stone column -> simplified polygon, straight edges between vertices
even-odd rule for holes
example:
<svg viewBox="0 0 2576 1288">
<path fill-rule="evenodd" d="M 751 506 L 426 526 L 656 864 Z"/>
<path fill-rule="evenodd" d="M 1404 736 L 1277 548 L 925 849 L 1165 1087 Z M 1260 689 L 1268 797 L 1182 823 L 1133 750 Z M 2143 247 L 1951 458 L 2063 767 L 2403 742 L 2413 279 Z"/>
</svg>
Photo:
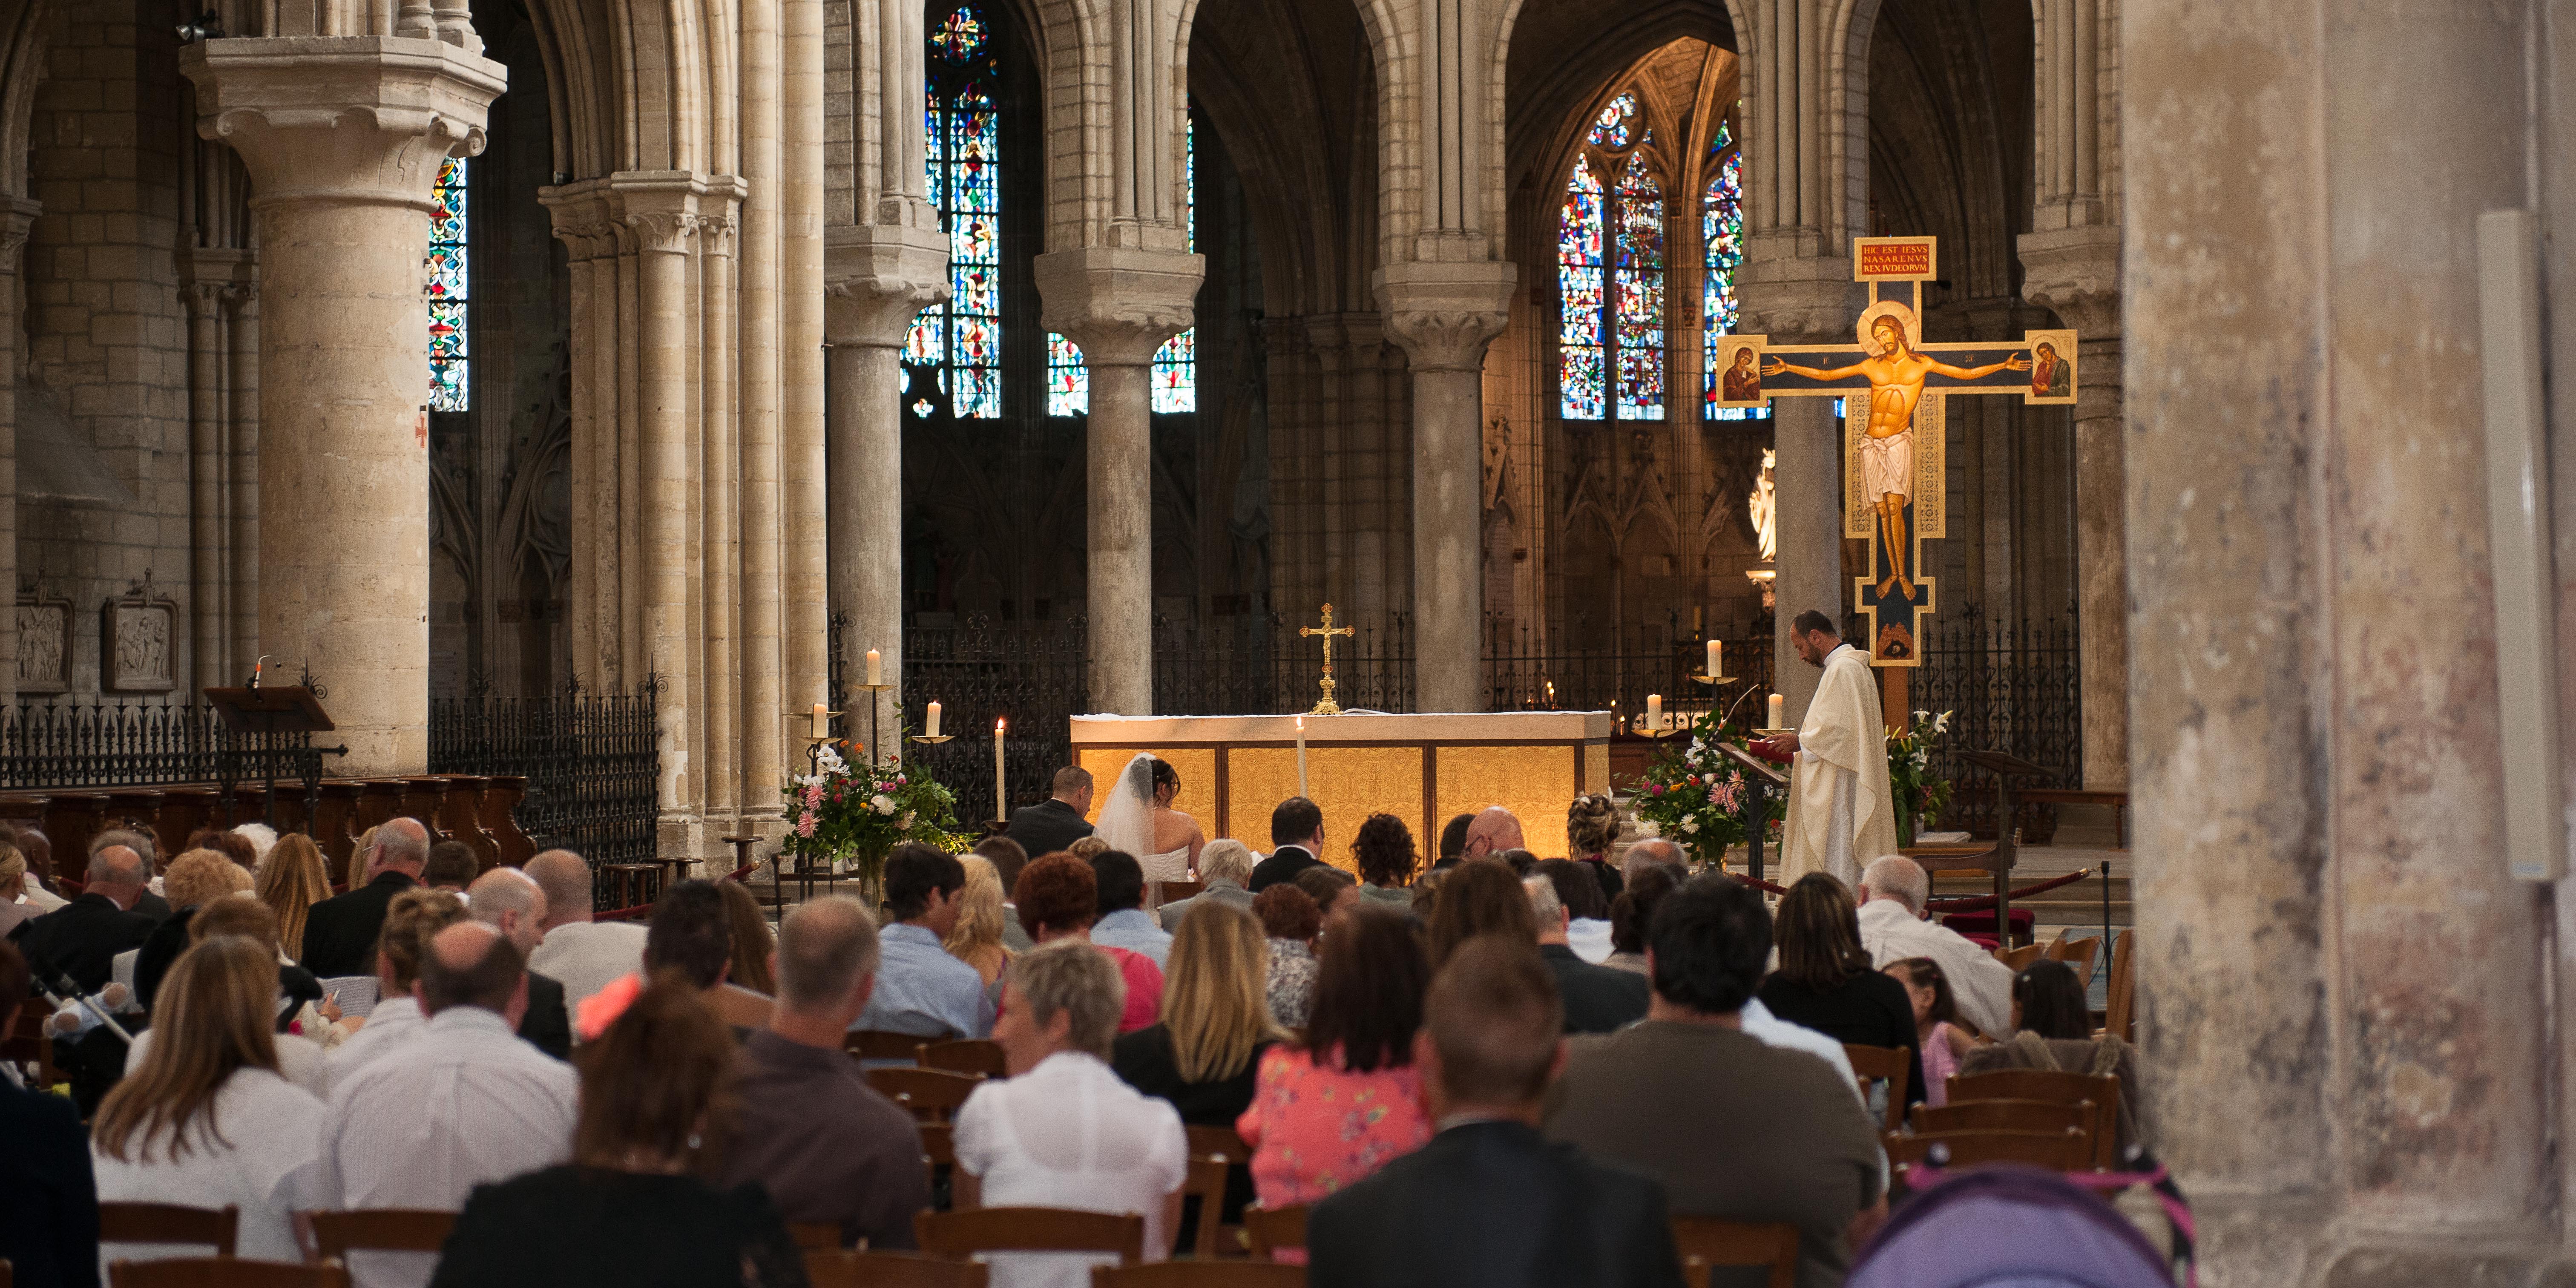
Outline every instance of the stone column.
<svg viewBox="0 0 2576 1288">
<path fill-rule="evenodd" d="M 331 684 L 330 711 L 350 752 L 331 769 L 347 775 L 415 774 L 426 770 L 428 627 L 427 332 L 420 277 L 436 175 L 446 155 L 481 151 L 488 105 L 507 82 L 502 66 L 439 41 L 378 37 L 282 37 L 207 40 L 180 50 L 179 67 L 196 85 L 200 133 L 233 145 L 251 174 L 267 295 L 261 333 L 261 494 L 275 502 L 262 512 L 261 648 L 291 667 L 306 662 Z"/>
<path fill-rule="evenodd" d="M 2092 226 L 2021 236 L 2025 299 L 2055 312 L 2062 322 L 2078 330 L 2077 402 L 2073 410 L 2076 465 L 2077 578 L 2084 787 L 2095 790 L 2125 790 L 2129 784 L 2128 586 L 2125 549 L 2125 480 L 2122 409 L 2118 226 Z"/>
<path fill-rule="evenodd" d="M 225 559 L 222 506 L 223 353 L 220 334 L 226 282 L 198 276 L 186 283 L 183 292 L 189 315 L 190 506 L 189 525 L 192 558 L 189 609 L 192 632 L 194 690 L 224 684 L 223 671 L 226 610 L 223 588 Z"/>
<path fill-rule="evenodd" d="M 1387 265 L 1376 274 L 1374 288 L 1389 334 L 1406 353 L 1413 375 L 1413 613 L 1416 711 L 1477 713 L 1487 707 L 1482 662 L 1482 365 L 1487 344 L 1505 328 L 1517 267 L 1506 261 L 1472 260 L 1464 262 L 1406 262 Z"/>
<path fill-rule="evenodd" d="M 0 707 L 16 702 L 18 642 L 15 603 L 17 586 L 16 465 L 16 400 L 18 347 L 16 337 L 22 334 L 19 273 L 26 239 L 40 207 L 37 202 L 15 197 L 0 197 L 0 584 L 12 606 L 0 616 Z"/>
<path fill-rule="evenodd" d="M 260 634 L 259 477 L 260 465 L 257 270 L 255 257 L 246 251 L 224 301 L 229 311 L 230 342 L 226 356 L 230 430 L 229 543 L 233 622 L 230 628 L 233 658 L 257 661 Z"/>
<path fill-rule="evenodd" d="M 745 833 L 767 835 L 780 816 L 787 752 L 782 723 L 790 701 L 785 686 L 785 580 L 782 566 L 781 317 L 782 19 L 779 0 L 752 0 L 743 6 L 742 170 L 748 186 L 741 215 L 740 363 L 743 619 L 743 717 Z"/>
<path fill-rule="evenodd" d="M 1095 247 L 1042 254 L 1034 261 L 1044 326 L 1071 338 L 1083 349 L 1090 385 L 1087 506 L 1089 706 L 1093 711 L 1129 715 L 1153 715 L 1151 518 L 1150 361 L 1160 344 L 1190 325 L 1205 261 L 1200 255 L 1119 247 Z"/>
<path fill-rule="evenodd" d="M 825 156 L 823 0 L 782 0 L 781 193 L 780 411 L 785 536 L 787 709 L 801 709 L 828 698 L 829 510 L 824 391 Z"/>
<path fill-rule="evenodd" d="M 1800 661 L 1790 640 L 1795 616 L 1812 608 L 1844 622 L 1850 588 L 1842 571 L 1842 424 L 1834 418 L 1831 398 L 1775 398 L 1771 404 L 1776 453 L 1776 606 L 1774 616 L 1774 688 L 1785 697 L 1785 721 L 1799 723 L 1822 672 Z M 1799 237 L 1755 237 L 1740 286 L 1744 334 L 1765 334 L 1774 345 L 1851 342 L 1860 299 L 1847 257 L 1788 254 Z"/>
<path fill-rule="evenodd" d="M 949 239 L 927 202 L 900 201 L 889 208 L 911 218 L 902 225 L 861 225 L 830 229 L 826 247 L 831 381 L 829 447 L 831 600 L 835 608 L 850 614 L 851 627 L 843 640 L 845 674 L 863 681 L 865 651 L 879 650 L 887 690 L 874 717 L 889 740 L 901 725 L 904 628 L 902 593 L 902 378 L 899 355 L 911 322 L 922 309 L 948 298 Z M 845 725 L 861 737 L 872 727 L 869 711 L 857 710 Z M 861 702 L 861 691 L 853 688 L 848 700 Z M 870 747 L 880 757 L 892 748 Z"/>
</svg>

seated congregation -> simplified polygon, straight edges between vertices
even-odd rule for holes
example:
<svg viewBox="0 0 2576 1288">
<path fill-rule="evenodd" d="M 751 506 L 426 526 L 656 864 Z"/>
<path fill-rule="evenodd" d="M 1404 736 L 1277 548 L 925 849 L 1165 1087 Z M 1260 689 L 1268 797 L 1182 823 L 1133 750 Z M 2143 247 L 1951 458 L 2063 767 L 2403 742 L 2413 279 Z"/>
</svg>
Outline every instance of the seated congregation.
<svg viewBox="0 0 2576 1288">
<path fill-rule="evenodd" d="M 1872 1283 L 1870 1264 L 1904 1256 L 1906 1211 L 2002 1162 L 2049 1184 L 2140 1169 L 2152 1139 L 2127 1042 L 2096 1027 L 2077 972 L 2048 958 L 2015 969 L 1926 918 L 1928 874 L 1902 855 L 1872 863 L 1857 891 L 1812 873 L 1777 898 L 1652 838 L 1613 852 L 1618 819 L 1606 796 L 1572 802 L 1567 856 L 1533 856 L 1508 811 L 1459 816 L 1427 856 L 1395 816 L 1361 819 L 1336 864 L 1321 810 L 1299 797 L 1273 810 L 1266 852 L 1234 838 L 1190 842 L 1184 896 L 1081 823 L 1089 775 L 1066 769 L 1053 799 L 962 856 L 907 843 L 886 859 L 879 906 L 825 894 L 771 922 L 738 880 L 674 882 L 637 923 L 595 918 L 589 865 L 560 849 L 513 868 L 444 872 L 421 824 L 397 818 L 364 841 L 353 889 L 336 895 L 308 838 L 207 835 L 163 865 L 142 833 L 102 833 L 73 899 L 42 889 L 17 842 L 0 847 L 0 1012 L 16 1019 L 0 1103 L 0 1249 L 17 1286 L 160 1284 L 228 1258 L 226 1284 L 462 1288 L 610 1285 L 987 1284 L 1643 1285 Z M 2153 1282 L 2177 1250 L 2108 1215 L 2103 1242 L 2135 1263 L 2096 1282 Z"/>
</svg>

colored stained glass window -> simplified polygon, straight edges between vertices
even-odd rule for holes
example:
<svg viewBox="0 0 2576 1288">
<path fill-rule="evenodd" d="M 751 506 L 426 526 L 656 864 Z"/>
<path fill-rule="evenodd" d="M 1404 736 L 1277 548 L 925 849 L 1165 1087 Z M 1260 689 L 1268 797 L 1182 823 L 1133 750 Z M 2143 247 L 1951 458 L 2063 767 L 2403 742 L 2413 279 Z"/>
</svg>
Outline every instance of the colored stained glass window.
<svg viewBox="0 0 2576 1288">
<path fill-rule="evenodd" d="M 931 24 L 925 126 L 926 177 L 930 203 L 938 209 L 951 240 L 951 299 L 918 314 L 903 351 L 915 415 L 932 416 L 943 399 L 952 415 L 961 418 L 993 418 L 1002 415 L 1001 355 L 1003 342 L 999 180 L 999 120 L 995 96 L 1000 80 L 1000 61 L 989 23 L 972 3 L 955 6 Z"/>
<path fill-rule="evenodd" d="M 1196 407 L 1195 332 L 1194 326 L 1175 335 L 1158 348 L 1152 360 L 1150 379 L 1150 407 L 1156 413 L 1195 412 Z M 1184 184 L 1187 248 L 1195 254 L 1195 121 L 1185 127 Z"/>
<path fill-rule="evenodd" d="M 470 354 L 468 304 L 470 274 L 467 198 L 467 161 L 451 157 L 444 162 L 434 192 L 435 205 L 429 234 L 427 284 L 430 380 L 429 407 L 436 412 L 461 412 L 469 409 Z"/>
<path fill-rule="evenodd" d="M 1743 261 L 1742 152 L 1731 132 L 1722 122 L 1711 143 L 1701 207 L 1701 228 L 1703 255 L 1702 312 L 1704 323 L 1703 358 L 1705 417 L 1718 420 L 1767 419 L 1769 408 L 1721 408 L 1713 405 L 1722 398 L 1719 338 L 1735 333 L 1741 318 L 1735 278 Z"/>
<path fill-rule="evenodd" d="M 1618 185 L 1614 317 L 1618 363 L 1618 418 L 1623 419 L 1660 419 L 1664 413 L 1665 266 L 1662 192 L 1642 153 L 1630 155 Z"/>
<path fill-rule="evenodd" d="M 1638 103 L 1633 93 L 1622 93 L 1604 107 L 1588 137 L 1588 142 L 1597 147 L 1615 151 L 1625 149 L 1629 144 L 1632 125 L 1638 115 Z"/>
<path fill-rule="evenodd" d="M 1046 382 L 1046 415 L 1051 416 L 1072 416 L 1088 413 L 1088 388 L 1087 369 L 1081 349 L 1070 338 L 1050 332 L 1047 337 Z"/>
<path fill-rule="evenodd" d="M 1661 420 L 1666 404 L 1667 257 L 1664 188 L 1650 157 L 1655 141 L 1632 94 L 1622 94 L 1601 110 L 1568 179 L 1559 223 L 1559 374 L 1561 415 L 1573 419 Z"/>
<path fill-rule="evenodd" d="M 1561 413 L 1569 419 L 1603 419 L 1607 403 L 1606 345 L 1602 327 L 1603 291 L 1604 194 L 1586 159 L 1577 158 L 1568 186 L 1560 222 L 1558 267 L 1561 315 L 1560 360 Z"/>
</svg>

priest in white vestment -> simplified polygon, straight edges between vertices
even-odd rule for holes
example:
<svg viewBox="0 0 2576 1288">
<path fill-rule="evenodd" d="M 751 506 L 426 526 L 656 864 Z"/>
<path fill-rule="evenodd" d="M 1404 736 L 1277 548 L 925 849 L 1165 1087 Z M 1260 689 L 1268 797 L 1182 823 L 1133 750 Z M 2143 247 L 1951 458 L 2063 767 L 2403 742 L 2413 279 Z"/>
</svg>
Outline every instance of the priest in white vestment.
<svg viewBox="0 0 2576 1288">
<path fill-rule="evenodd" d="M 1830 618 L 1810 609 L 1793 620 L 1792 638 L 1799 658 L 1825 672 L 1799 729 L 1766 740 L 1774 754 L 1795 753 L 1780 864 L 1781 884 L 1791 884 L 1809 872 L 1826 871 L 1857 892 L 1862 870 L 1873 859 L 1898 852 L 1878 687 L 1867 653 L 1842 642 Z"/>
</svg>

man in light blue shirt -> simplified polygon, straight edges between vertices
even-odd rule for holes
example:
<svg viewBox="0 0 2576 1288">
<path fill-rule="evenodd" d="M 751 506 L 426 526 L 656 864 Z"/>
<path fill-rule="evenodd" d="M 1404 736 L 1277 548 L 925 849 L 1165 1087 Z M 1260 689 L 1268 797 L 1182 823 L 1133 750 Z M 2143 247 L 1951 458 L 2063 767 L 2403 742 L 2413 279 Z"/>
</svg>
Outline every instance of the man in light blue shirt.
<svg viewBox="0 0 2576 1288">
<path fill-rule="evenodd" d="M 1090 862 L 1096 877 L 1098 918 L 1091 931 L 1092 943 L 1129 950 L 1149 957 L 1158 967 L 1167 970 L 1173 936 L 1162 929 L 1152 915 L 1142 910 L 1144 880 L 1140 862 L 1129 854 L 1112 850 L 1091 856 Z"/>
<path fill-rule="evenodd" d="M 976 969 L 948 953 L 941 942 L 955 923 L 965 874 L 959 859 L 924 844 L 904 843 L 890 853 L 884 869 L 885 894 L 897 921 L 880 932 L 881 961 L 873 994 L 851 1028 L 929 1037 L 986 1038 L 991 1033 L 995 1008 Z"/>
</svg>

